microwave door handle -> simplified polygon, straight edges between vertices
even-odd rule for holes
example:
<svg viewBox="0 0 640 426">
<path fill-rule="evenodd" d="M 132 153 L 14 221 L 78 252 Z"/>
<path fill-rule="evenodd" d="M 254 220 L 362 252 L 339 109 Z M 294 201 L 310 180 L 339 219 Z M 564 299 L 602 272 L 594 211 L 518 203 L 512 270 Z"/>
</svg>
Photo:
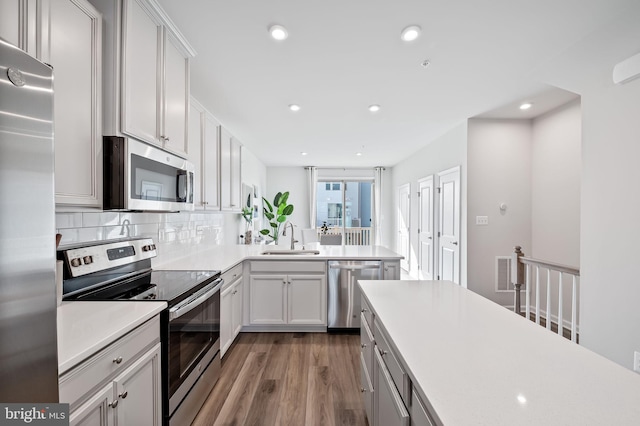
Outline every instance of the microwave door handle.
<svg viewBox="0 0 640 426">
<path fill-rule="evenodd" d="M 215 286 L 198 297 L 192 300 L 188 300 L 184 303 L 178 306 L 174 307 L 169 310 L 169 319 L 170 321 L 179 317 L 189 312 L 198 306 L 217 292 L 219 291 L 223 283 L 223 280 L 220 280 Z"/>
</svg>

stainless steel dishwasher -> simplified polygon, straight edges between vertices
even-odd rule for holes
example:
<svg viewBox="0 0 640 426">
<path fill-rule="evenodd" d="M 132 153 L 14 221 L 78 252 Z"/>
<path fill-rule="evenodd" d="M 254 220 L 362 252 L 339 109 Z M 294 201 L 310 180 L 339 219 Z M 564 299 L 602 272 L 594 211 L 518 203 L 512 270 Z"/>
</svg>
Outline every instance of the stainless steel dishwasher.
<svg viewBox="0 0 640 426">
<path fill-rule="evenodd" d="M 327 326 L 330 331 L 336 331 L 360 328 L 360 290 L 357 284 L 357 280 L 381 280 L 383 276 L 382 262 L 375 260 L 366 261 L 346 260 L 328 260 L 328 307 Z"/>
</svg>

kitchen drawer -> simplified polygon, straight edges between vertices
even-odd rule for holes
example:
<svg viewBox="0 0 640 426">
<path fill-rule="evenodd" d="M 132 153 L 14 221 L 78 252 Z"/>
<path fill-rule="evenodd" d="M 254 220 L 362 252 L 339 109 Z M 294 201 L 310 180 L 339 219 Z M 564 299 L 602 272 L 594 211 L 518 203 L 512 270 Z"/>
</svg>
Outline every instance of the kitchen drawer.
<svg viewBox="0 0 640 426">
<path fill-rule="evenodd" d="M 138 327 L 89 358 L 60 377 L 59 382 L 59 388 L 60 402 L 69 403 L 74 406 L 82 396 L 89 395 L 91 390 L 102 386 L 107 381 L 125 369 L 137 356 L 160 340 L 160 328 L 159 315 L 156 316 Z M 90 302 L 74 302 L 78 303 L 92 303 Z"/>
<path fill-rule="evenodd" d="M 293 273 L 325 273 L 326 267 L 326 261 L 285 261 L 269 260 L 267 261 L 250 261 L 251 272 L 269 272 L 284 273 L 288 274 Z"/>
<path fill-rule="evenodd" d="M 372 373 L 372 370 L 367 370 L 364 359 L 361 353 L 361 391 L 365 408 L 366 414 L 368 419 L 369 425 L 374 425 L 373 413 L 374 395 L 374 391 L 371 373 Z"/>
<path fill-rule="evenodd" d="M 242 276 L 243 270 L 243 266 L 242 262 L 224 272 L 221 276 L 224 281 L 223 290 L 227 288 L 227 286 L 232 284 L 238 277 Z"/>
<path fill-rule="evenodd" d="M 366 321 L 363 313 L 361 313 L 361 331 L 360 335 L 361 339 L 361 351 L 365 366 L 370 376 L 372 376 L 373 368 L 373 359 L 374 361 L 373 353 L 375 344 L 373 335 Z"/>
<path fill-rule="evenodd" d="M 385 363 L 396 387 L 406 405 L 408 405 L 410 394 L 410 379 L 402 367 L 397 357 L 389 344 L 389 339 L 379 326 L 377 320 L 374 326 L 374 331 L 375 341 L 382 359 Z"/>
<path fill-rule="evenodd" d="M 364 314 L 364 318 L 365 318 L 371 331 L 373 330 L 373 313 L 369 305 L 364 297 L 361 297 L 361 313 Z"/>
<path fill-rule="evenodd" d="M 414 426 L 434 426 L 434 423 L 428 411 L 425 407 L 420 398 L 414 390 L 412 390 L 412 402 L 410 411 L 411 425 Z"/>
</svg>

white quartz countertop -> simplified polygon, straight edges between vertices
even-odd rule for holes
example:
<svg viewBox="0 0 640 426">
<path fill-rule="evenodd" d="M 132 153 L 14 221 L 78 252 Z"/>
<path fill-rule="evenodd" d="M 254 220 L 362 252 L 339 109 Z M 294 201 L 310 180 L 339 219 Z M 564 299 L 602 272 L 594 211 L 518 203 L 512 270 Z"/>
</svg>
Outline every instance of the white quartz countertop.
<svg viewBox="0 0 640 426">
<path fill-rule="evenodd" d="M 57 316 L 58 354 L 59 376 L 92 355 L 153 317 L 167 307 L 166 302 L 156 302 L 146 301 L 136 302 L 132 301 L 114 302 L 84 302 L 71 301 L 63 303 L 58 307 Z"/>
<path fill-rule="evenodd" d="M 640 375 L 547 330 L 468 290 L 446 281 L 360 281 L 364 296 L 391 339 L 420 395 L 433 409 L 443 425 L 640 425 Z"/>
<path fill-rule="evenodd" d="M 185 247 L 180 256 L 169 259 L 153 260 L 153 269 L 192 270 L 218 270 L 225 271 L 246 259 L 273 260 L 299 260 L 356 259 L 362 260 L 389 259 L 401 260 L 402 256 L 384 247 L 378 246 L 331 246 L 316 243 L 306 245 L 304 249 L 320 251 L 319 255 L 262 255 L 263 251 L 288 250 L 289 246 L 259 245 L 197 245 Z"/>
</svg>

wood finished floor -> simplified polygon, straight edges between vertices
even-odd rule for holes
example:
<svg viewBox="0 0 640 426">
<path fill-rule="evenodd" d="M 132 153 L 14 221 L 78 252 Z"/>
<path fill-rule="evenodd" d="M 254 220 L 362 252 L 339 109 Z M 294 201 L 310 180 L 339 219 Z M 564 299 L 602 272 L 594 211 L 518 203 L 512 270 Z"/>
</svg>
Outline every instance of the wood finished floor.
<svg viewBox="0 0 640 426">
<path fill-rule="evenodd" d="M 221 377 L 194 421 L 194 426 L 225 425 L 280 425 L 303 426 L 328 425 L 368 425 L 360 391 L 360 339 L 358 335 L 349 335 L 318 333 L 241 333 L 223 359 Z"/>
</svg>

